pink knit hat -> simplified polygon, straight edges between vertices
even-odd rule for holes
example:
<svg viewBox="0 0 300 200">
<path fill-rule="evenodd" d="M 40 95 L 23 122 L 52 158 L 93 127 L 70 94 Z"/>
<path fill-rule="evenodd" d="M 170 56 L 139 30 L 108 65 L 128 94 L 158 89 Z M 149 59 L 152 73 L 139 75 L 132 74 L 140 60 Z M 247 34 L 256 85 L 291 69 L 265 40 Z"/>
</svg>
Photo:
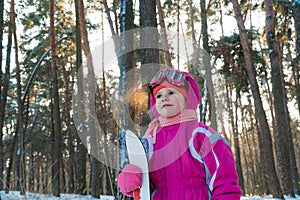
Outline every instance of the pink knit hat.
<svg viewBox="0 0 300 200">
<path fill-rule="evenodd" d="M 187 95 L 187 91 L 185 87 L 179 87 L 170 83 L 166 80 L 165 79 L 162 83 L 156 86 L 152 89 L 153 98 L 155 99 L 156 98 L 156 94 L 160 89 L 165 88 L 173 88 L 180 92 L 185 98 Z"/>
</svg>

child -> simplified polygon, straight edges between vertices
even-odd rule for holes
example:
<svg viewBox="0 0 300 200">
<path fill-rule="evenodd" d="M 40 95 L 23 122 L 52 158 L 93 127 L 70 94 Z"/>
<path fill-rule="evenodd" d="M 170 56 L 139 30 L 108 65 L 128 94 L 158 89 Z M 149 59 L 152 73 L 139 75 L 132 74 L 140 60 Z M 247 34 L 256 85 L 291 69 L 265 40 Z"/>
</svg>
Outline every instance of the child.
<svg viewBox="0 0 300 200">
<path fill-rule="evenodd" d="M 151 199 L 158 200 L 206 200 L 210 199 L 217 200 L 239 200 L 241 196 L 241 191 L 238 185 L 238 177 L 236 172 L 234 159 L 229 144 L 218 134 L 208 126 L 198 122 L 198 118 L 195 111 L 200 101 L 200 94 L 197 84 L 189 73 L 167 68 L 160 71 L 155 75 L 149 85 L 150 91 L 150 103 L 151 109 L 155 116 L 144 136 L 147 141 L 147 149 L 149 161 L 149 173 L 151 184 L 155 187 L 151 189 Z M 133 191 L 141 186 L 141 170 L 135 165 L 127 164 L 118 177 L 118 183 L 122 193 L 127 196 L 133 196 Z"/>
</svg>

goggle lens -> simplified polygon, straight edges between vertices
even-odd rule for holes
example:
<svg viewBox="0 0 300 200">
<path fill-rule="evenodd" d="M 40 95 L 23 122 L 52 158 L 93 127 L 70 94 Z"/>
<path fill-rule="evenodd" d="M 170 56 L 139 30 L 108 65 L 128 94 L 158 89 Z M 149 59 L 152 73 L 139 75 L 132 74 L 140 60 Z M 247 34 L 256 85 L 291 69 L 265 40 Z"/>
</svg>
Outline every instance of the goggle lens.
<svg viewBox="0 0 300 200">
<path fill-rule="evenodd" d="M 158 74 L 154 76 L 149 84 L 150 88 L 153 88 L 158 85 L 162 82 L 162 80 L 166 79 L 168 82 L 172 84 L 180 87 L 184 87 L 185 86 L 185 82 L 186 78 L 183 73 L 182 74 L 179 70 L 169 69 L 165 69 L 158 72 Z"/>
</svg>

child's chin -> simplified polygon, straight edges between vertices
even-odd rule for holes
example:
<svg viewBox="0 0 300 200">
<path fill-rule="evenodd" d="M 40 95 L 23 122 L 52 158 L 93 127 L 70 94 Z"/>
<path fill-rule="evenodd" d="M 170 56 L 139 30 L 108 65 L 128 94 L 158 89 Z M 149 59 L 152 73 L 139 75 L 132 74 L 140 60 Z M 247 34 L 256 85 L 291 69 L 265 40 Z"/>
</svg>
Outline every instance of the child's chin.
<svg viewBox="0 0 300 200">
<path fill-rule="evenodd" d="M 179 114 L 180 113 L 165 113 L 165 116 L 163 116 L 168 118 L 170 117 L 173 117 Z"/>
</svg>

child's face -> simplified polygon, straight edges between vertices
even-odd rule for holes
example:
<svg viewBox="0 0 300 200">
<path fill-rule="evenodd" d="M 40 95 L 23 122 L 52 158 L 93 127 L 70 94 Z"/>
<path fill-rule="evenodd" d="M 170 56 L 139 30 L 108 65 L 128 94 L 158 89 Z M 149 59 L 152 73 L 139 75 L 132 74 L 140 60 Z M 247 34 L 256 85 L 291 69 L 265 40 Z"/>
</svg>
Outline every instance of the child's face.
<svg viewBox="0 0 300 200">
<path fill-rule="evenodd" d="M 156 102 L 155 106 L 157 111 L 161 116 L 166 117 L 171 117 L 175 116 L 181 112 L 185 109 L 185 98 L 180 92 L 173 88 L 161 88 L 156 94 Z"/>
</svg>

